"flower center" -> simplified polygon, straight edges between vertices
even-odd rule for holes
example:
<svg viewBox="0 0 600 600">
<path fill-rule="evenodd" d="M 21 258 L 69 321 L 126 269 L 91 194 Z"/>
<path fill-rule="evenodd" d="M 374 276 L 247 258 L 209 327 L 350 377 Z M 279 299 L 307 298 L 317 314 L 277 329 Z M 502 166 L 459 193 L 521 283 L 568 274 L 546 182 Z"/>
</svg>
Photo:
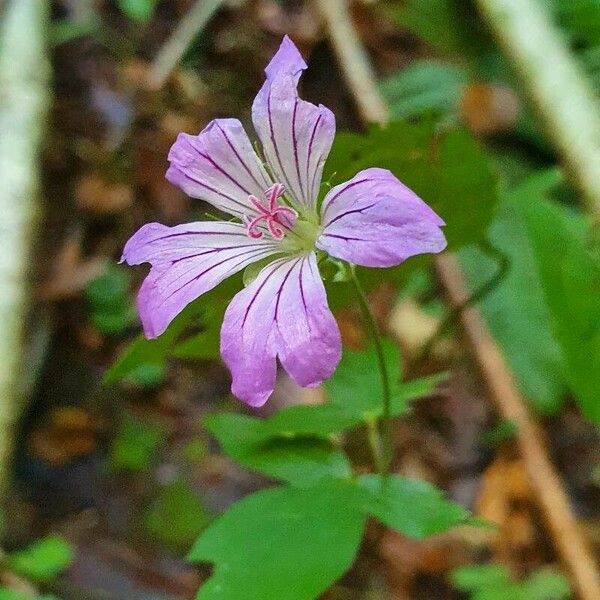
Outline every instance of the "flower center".
<svg viewBox="0 0 600 600">
<path fill-rule="evenodd" d="M 278 240 L 284 239 L 284 229 L 290 229 L 294 224 L 299 214 L 293 209 L 286 206 L 282 206 L 278 204 L 278 199 L 283 195 L 285 188 L 281 183 L 276 183 L 264 192 L 265 200 L 263 201 L 253 195 L 249 196 L 248 200 L 255 207 L 259 214 L 253 218 L 249 217 L 245 219 L 247 226 L 247 235 L 253 239 L 259 239 L 263 237 L 263 232 L 258 227 L 263 221 L 272 237 Z"/>
</svg>

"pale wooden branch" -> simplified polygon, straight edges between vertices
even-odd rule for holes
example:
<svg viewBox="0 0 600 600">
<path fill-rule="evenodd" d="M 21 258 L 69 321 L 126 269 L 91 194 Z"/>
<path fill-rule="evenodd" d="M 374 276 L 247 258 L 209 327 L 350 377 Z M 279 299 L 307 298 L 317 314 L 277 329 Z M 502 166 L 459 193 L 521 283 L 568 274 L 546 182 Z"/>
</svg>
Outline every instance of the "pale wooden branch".
<svg viewBox="0 0 600 600">
<path fill-rule="evenodd" d="M 582 600 L 597 600 L 600 596 L 600 579 L 593 556 L 573 514 L 559 476 L 548 457 L 542 434 L 526 407 L 525 400 L 518 390 L 501 351 L 488 330 L 476 307 L 468 307 L 460 311 L 460 318 L 463 329 L 488 388 L 490 396 L 501 416 L 517 424 L 516 436 L 532 487 L 558 554 L 571 575 L 574 588 Z M 386 123 L 388 111 L 370 68 L 363 68 L 369 62 L 356 32 L 349 34 L 349 28 L 353 28 L 346 0 L 315 0 L 315 6 L 327 29 L 346 81 L 365 122 Z M 467 288 L 456 260 L 450 255 L 436 257 L 436 268 L 452 305 L 456 307 L 464 307 L 468 300 Z M 359 85 L 355 85 L 356 79 L 364 79 Z"/>
<path fill-rule="evenodd" d="M 160 50 L 151 65 L 148 75 L 148 86 L 152 89 L 160 89 L 164 84 L 173 70 L 181 60 L 193 40 L 204 28 L 220 7 L 224 4 L 225 0 L 198 0 L 181 20 L 169 38 Z"/>
<path fill-rule="evenodd" d="M 463 310 L 460 315 L 460 322 L 472 349 L 474 358 L 480 369 L 490 394 L 502 418 L 516 425 L 516 437 L 529 479 L 558 553 L 571 574 L 575 589 L 582 600 L 592 600 L 600 598 L 600 580 L 593 556 L 572 512 L 567 495 L 560 479 L 548 456 L 540 429 L 532 418 L 508 368 L 500 349 L 491 335 L 476 308 L 470 307 Z M 436 266 L 438 275 L 446 290 L 449 300 L 453 306 L 461 306 L 468 298 L 467 288 L 457 261 L 451 255 L 437 257 Z"/>
<path fill-rule="evenodd" d="M 588 209 L 596 221 L 600 221 L 600 115 L 599 104 L 579 66 L 569 51 L 561 34 L 553 25 L 547 9 L 540 0 L 477 0 L 481 14 L 509 57 L 545 125 L 545 131 L 552 140 L 570 175 L 582 193 Z"/>
<path fill-rule="evenodd" d="M 21 398 L 20 388 L 21 376 L 20 370 L 23 357 L 24 319 L 27 310 L 28 296 L 27 276 L 32 257 L 32 243 L 38 216 L 39 168 L 39 155 L 49 96 L 49 76 L 50 70 L 46 45 L 46 28 L 49 15 L 49 2 L 45 0 L 11 0 L 4 4 L 0 34 L 0 154 L 0 237 L 2 250 L 0 257 L 0 494 L 6 487 L 13 444 L 13 429 L 20 410 Z"/>
</svg>

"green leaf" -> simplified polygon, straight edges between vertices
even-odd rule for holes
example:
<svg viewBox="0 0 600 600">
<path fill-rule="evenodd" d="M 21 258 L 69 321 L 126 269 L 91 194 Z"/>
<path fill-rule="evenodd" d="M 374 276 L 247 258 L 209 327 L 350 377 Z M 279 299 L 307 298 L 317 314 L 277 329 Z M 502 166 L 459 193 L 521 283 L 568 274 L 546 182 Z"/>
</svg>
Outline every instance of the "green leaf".
<svg viewBox="0 0 600 600">
<path fill-rule="evenodd" d="M 468 592 L 472 592 L 483 587 L 492 587 L 504 585 L 508 580 L 508 575 L 506 569 L 500 565 L 490 564 L 491 565 L 472 566 L 462 567 L 453 571 L 451 577 L 453 584 L 461 590 Z"/>
<path fill-rule="evenodd" d="M 104 375 L 103 382 L 107 384 L 113 384 L 127 377 L 132 376 L 141 365 L 149 365 L 163 367 L 177 339 L 181 334 L 192 317 L 197 317 L 203 310 L 202 302 L 196 301 L 189 305 L 181 314 L 177 316 L 166 331 L 157 338 L 149 340 L 142 335 L 138 336 L 122 353 L 111 367 Z"/>
<path fill-rule="evenodd" d="M 526 599 L 539 600 L 562 600 L 570 597 L 570 589 L 569 580 L 563 575 L 551 569 L 547 568 L 536 571 L 525 583 L 525 592 L 524 596 Z"/>
<path fill-rule="evenodd" d="M 374 420 L 382 414 L 382 389 L 377 357 L 374 347 L 364 351 L 355 351 L 344 349 L 342 358 L 333 376 L 323 384 L 332 404 L 349 415 L 358 415 L 363 422 Z M 392 399 L 392 416 L 402 415 L 406 411 L 409 400 L 429 394 L 444 376 L 438 375 L 404 383 L 400 383 L 401 361 L 399 351 L 395 345 L 384 339 L 384 354 L 390 383 Z"/>
<path fill-rule="evenodd" d="M 90 282 L 85 289 L 85 295 L 89 308 L 91 321 L 98 330 L 106 334 L 117 334 L 122 332 L 137 320 L 136 310 L 129 297 L 130 275 L 124 268 L 110 263 L 103 274 Z"/>
<path fill-rule="evenodd" d="M 204 532 L 188 556 L 193 561 L 207 561 L 215 564 L 214 573 L 199 591 L 198 600 L 254 600 L 258 599 L 297 600 L 314 600 L 349 568 L 356 554 L 364 526 L 364 517 L 357 507 L 354 486 L 325 484 L 307 489 L 280 487 L 264 490 L 247 497 L 234 505 Z"/>
<path fill-rule="evenodd" d="M 474 58 L 490 52 L 492 45 L 489 34 L 476 17 L 477 12 L 472 4 L 463 0 L 407 0 L 401 8 L 395 10 L 395 15 L 398 22 L 440 51 L 447 54 L 467 55 Z"/>
<path fill-rule="evenodd" d="M 362 424 L 362 415 L 347 410 L 344 407 L 329 403 L 314 405 L 302 405 L 292 406 L 279 411 L 264 421 L 263 433 L 272 437 L 317 436 L 325 436 Z"/>
<path fill-rule="evenodd" d="M 451 578 L 452 582 L 458 589 L 470 593 L 472 600 L 505 600 L 509 598 L 513 600 L 564 600 L 570 596 L 568 580 L 560 574 L 550 569 L 542 569 L 537 571 L 525 581 L 518 582 L 511 579 L 506 569 L 499 565 L 481 565 L 475 566 L 462 567 L 453 571 Z"/>
<path fill-rule="evenodd" d="M 25 593 L 13 590 L 8 588 L 0 587 L 0 600 L 58 600 L 55 596 L 45 595 L 41 596 L 37 595 L 35 597 Z"/>
<path fill-rule="evenodd" d="M 7 555 L 7 561 L 11 569 L 27 578 L 41 582 L 53 579 L 70 565 L 73 559 L 73 550 L 71 544 L 61 536 L 51 535 L 35 542 L 26 549 Z"/>
<path fill-rule="evenodd" d="M 205 426 L 218 440 L 224 451 L 246 467 L 272 477 L 300 486 L 312 485 L 323 479 L 329 478 L 348 479 L 351 475 L 350 466 L 344 454 L 337 450 L 330 441 L 317 437 L 274 438 L 264 420 L 236 414 L 218 414 L 210 416 L 204 420 Z"/>
<path fill-rule="evenodd" d="M 109 469 L 114 472 L 127 471 L 143 471 L 149 468 L 160 446 L 164 443 L 167 432 L 165 428 L 157 424 L 141 420 L 126 412 L 122 417 L 109 457 Z"/>
<path fill-rule="evenodd" d="M 347 411 L 360 415 L 365 419 L 371 420 L 382 413 L 382 386 L 376 350 L 372 347 L 364 351 L 355 351 L 344 348 L 342 358 L 336 370 L 330 379 L 325 382 L 324 386 L 332 403 Z M 383 340 L 383 346 L 384 356 L 391 388 L 392 396 L 397 397 L 400 386 L 401 360 L 398 348 L 388 340 Z M 401 401 L 396 409 L 403 413 L 405 407 Z"/>
<path fill-rule="evenodd" d="M 124 13 L 130 18 L 141 23 L 147 23 L 152 17 L 158 0 L 118 0 L 118 4 L 123 13 Z"/>
<path fill-rule="evenodd" d="M 522 204 L 522 212 L 533 247 L 536 265 L 549 311 L 554 336 L 559 345 L 567 381 L 585 415 L 594 422 L 600 424 L 600 403 L 597 398 L 600 387 L 600 304 L 598 300 L 600 293 L 600 263 L 590 252 L 586 242 L 587 225 L 584 220 L 551 202 L 532 201 Z"/>
<path fill-rule="evenodd" d="M 206 510 L 196 492 L 184 480 L 177 480 L 162 488 L 157 498 L 147 511 L 145 515 L 145 527 L 150 535 L 167 546 L 177 549 L 189 548 L 196 537 L 207 527 L 211 520 L 211 516 Z"/>
<path fill-rule="evenodd" d="M 489 240 L 494 247 L 507 256 L 510 262 L 509 269 L 502 281 L 480 301 L 479 306 L 495 338 L 499 343 L 523 393 L 541 413 L 553 413 L 560 409 L 564 400 L 566 385 L 560 348 L 552 333 L 551 316 L 536 265 L 534 248 L 521 207 L 531 198 L 537 203 L 546 202 L 545 194 L 560 181 L 560 173 L 552 171 L 542 175 L 538 175 L 504 197 L 496 217 L 489 230 Z M 476 289 L 490 280 L 498 272 L 498 261 L 478 248 L 471 247 L 461 250 L 459 258 L 471 288 Z"/>
<path fill-rule="evenodd" d="M 450 248 L 456 248 L 481 240 L 493 216 L 498 194 L 496 178 L 491 168 L 489 159 L 481 147 L 465 129 L 453 129 L 436 134 L 434 123 L 427 121 L 415 124 L 397 121 L 384 128 L 372 127 L 366 135 L 343 133 L 337 135 L 326 166 L 330 178 L 335 172 L 335 183 L 349 179 L 360 170 L 370 167 L 387 168 L 436 210 L 448 225 L 444 229 Z M 390 269 L 376 269 L 376 275 L 379 281 L 390 273 L 395 273 L 400 267 Z"/>
<path fill-rule="evenodd" d="M 229 278 L 215 288 L 187 306 L 173 321 L 162 335 L 155 339 L 149 340 L 142 335 L 135 339 L 121 354 L 104 375 L 103 382 L 107 384 L 113 384 L 123 379 L 134 376 L 137 369 L 142 365 L 150 365 L 164 368 L 168 359 L 172 356 L 184 358 L 199 358 L 206 359 L 215 358 L 217 354 L 218 332 L 220 328 L 222 315 L 229 300 L 240 287 L 241 274 Z M 202 323 L 202 331 L 178 343 L 191 322 L 197 327 Z"/>
<path fill-rule="evenodd" d="M 454 113 L 458 105 L 463 88 L 469 81 L 468 74 L 464 68 L 435 61 L 424 60 L 412 62 L 407 68 L 397 72 L 382 82 L 381 89 L 390 104 L 391 115 L 393 119 L 403 119 L 417 117 L 432 112 L 445 116 Z"/>
<path fill-rule="evenodd" d="M 469 512 L 463 507 L 444 498 L 441 491 L 424 482 L 391 475 L 386 482 L 378 475 L 365 475 L 358 478 L 359 483 L 368 493 L 363 504 L 366 511 L 387 526 L 407 536 L 418 539 L 443 532 L 466 521 L 469 517 Z"/>
</svg>

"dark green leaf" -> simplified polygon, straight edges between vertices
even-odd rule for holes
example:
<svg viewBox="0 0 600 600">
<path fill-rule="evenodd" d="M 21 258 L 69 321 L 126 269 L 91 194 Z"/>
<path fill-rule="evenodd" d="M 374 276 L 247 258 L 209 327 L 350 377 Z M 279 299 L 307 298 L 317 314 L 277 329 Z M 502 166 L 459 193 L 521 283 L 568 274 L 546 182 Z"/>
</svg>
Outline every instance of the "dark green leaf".
<svg viewBox="0 0 600 600">
<path fill-rule="evenodd" d="M 73 559 L 73 550 L 71 544 L 61 536 L 51 535 L 47 537 L 37 541 L 24 550 L 8 555 L 7 561 L 11 569 L 28 578 L 37 581 L 46 581 L 55 577 L 69 566 Z"/>
<path fill-rule="evenodd" d="M 360 424 L 362 420 L 360 415 L 346 410 L 341 406 L 330 403 L 316 405 L 297 405 L 279 411 L 264 422 L 264 432 L 274 437 L 313 436 L 326 436 Z"/>
<path fill-rule="evenodd" d="M 600 387 L 600 280 L 600 265 L 587 246 L 586 237 L 586 225 L 584 221 L 556 204 L 549 202 L 541 202 L 537 200 L 522 204 L 522 211 L 533 247 L 536 265 L 551 318 L 552 331 L 559 345 L 567 380 L 584 414 L 596 423 L 600 423 L 600 403 L 597 398 Z"/>
<path fill-rule="evenodd" d="M 494 336 L 498 340 L 523 392 L 538 410 L 545 413 L 555 412 L 562 406 L 566 385 L 560 349 L 552 333 L 551 318 L 541 281 L 537 271 L 533 245 L 522 211 L 522 206 L 532 198 L 537 203 L 545 202 L 545 194 L 560 181 L 560 174 L 549 172 L 528 181 L 517 189 L 505 195 L 497 216 L 489 229 L 489 238 L 492 245 L 507 256 L 510 262 L 509 269 L 502 281 L 481 299 L 480 308 Z M 488 282 L 497 273 L 499 266 L 497 258 L 493 258 L 480 249 L 472 247 L 463 249 L 460 254 L 460 260 L 473 290 Z"/>
<path fill-rule="evenodd" d="M 148 22 L 151 18 L 158 0 L 117 0 L 120 8 L 129 18 L 142 23 Z"/>
<path fill-rule="evenodd" d="M 346 411 L 361 415 L 371 420 L 381 414 L 382 408 L 382 387 L 376 351 L 372 347 L 365 351 L 353 351 L 345 348 L 340 362 L 332 377 L 324 383 L 325 388 L 332 403 Z M 401 360 L 399 350 L 391 341 L 384 340 L 384 354 L 393 397 L 397 397 L 400 387 Z M 401 413 L 406 406 L 398 406 Z"/>
<path fill-rule="evenodd" d="M 289 482 L 295 485 L 312 485 L 319 480 L 327 478 L 348 479 L 351 474 L 350 467 L 344 455 L 334 447 L 332 443 L 319 437 L 274 438 L 272 432 L 264 420 L 236 414 L 219 414 L 210 416 L 205 421 L 205 426 L 219 441 L 224 451 L 245 466 L 269 476 Z"/>
<path fill-rule="evenodd" d="M 378 475 L 365 475 L 358 478 L 359 482 L 368 492 L 364 504 L 365 510 L 387 526 L 407 536 L 418 539 L 443 532 L 466 521 L 470 513 L 461 506 L 444 498 L 440 490 L 422 481 L 408 479 L 397 476 L 390 476 L 386 482 Z"/>
<path fill-rule="evenodd" d="M 455 248 L 478 241 L 483 238 L 487 227 L 493 216 L 498 193 L 496 178 L 492 172 L 488 158 L 480 146 L 469 133 L 461 129 L 454 129 L 436 134 L 433 122 L 426 121 L 416 124 L 394 122 L 384 129 L 374 127 L 364 136 L 356 134 L 342 133 L 337 135 L 327 164 L 327 173 L 335 174 L 335 183 L 349 179 L 360 170 L 370 167 L 387 168 L 436 210 L 447 224 L 444 230 L 450 247 Z M 371 270 L 380 281 L 400 268 Z"/>
<path fill-rule="evenodd" d="M 122 418 L 109 456 L 109 469 L 115 472 L 124 471 L 142 471 L 149 468 L 160 446 L 164 443 L 167 433 L 165 428 L 157 424 L 139 419 L 125 412 Z"/>
<path fill-rule="evenodd" d="M 204 532 L 191 551 L 189 558 L 194 561 L 209 561 L 215 564 L 214 575 L 202 586 L 197 600 L 255 600 L 259 599 L 296 600 L 314 600 L 350 567 L 360 542 L 365 519 L 357 507 L 354 486 L 328 484 L 306 489 L 281 487 L 264 490 L 245 498 L 236 504 Z"/>
<path fill-rule="evenodd" d="M 491 52 L 491 43 L 489 35 L 477 18 L 477 12 L 472 2 L 461 0 L 407 0 L 395 14 L 398 22 L 429 43 L 443 53 L 465 55 L 478 59 L 482 54 Z"/>
<path fill-rule="evenodd" d="M 210 523 L 211 517 L 206 510 L 196 492 L 184 480 L 178 480 L 162 488 L 158 496 L 145 515 L 145 528 L 154 538 L 168 546 L 176 549 L 189 548 L 194 540 Z"/>
<path fill-rule="evenodd" d="M 454 113 L 460 100 L 462 89 L 468 82 L 468 76 L 465 69 L 460 67 L 435 61 L 424 60 L 413 62 L 406 68 L 389 77 L 381 84 L 381 88 L 389 103 L 392 119 L 405 119 L 423 115 L 432 112 L 445 116 Z"/>
<path fill-rule="evenodd" d="M 332 404 L 347 414 L 359 416 L 363 422 L 372 421 L 382 415 L 382 389 L 377 357 L 374 347 L 364 351 L 353 351 L 345 348 L 341 361 L 333 375 L 324 385 Z M 404 383 L 400 382 L 401 362 L 399 351 L 393 343 L 384 339 L 384 352 L 392 395 L 392 415 L 397 416 L 406 412 L 409 400 L 429 394 L 445 375 L 438 375 Z"/>
</svg>

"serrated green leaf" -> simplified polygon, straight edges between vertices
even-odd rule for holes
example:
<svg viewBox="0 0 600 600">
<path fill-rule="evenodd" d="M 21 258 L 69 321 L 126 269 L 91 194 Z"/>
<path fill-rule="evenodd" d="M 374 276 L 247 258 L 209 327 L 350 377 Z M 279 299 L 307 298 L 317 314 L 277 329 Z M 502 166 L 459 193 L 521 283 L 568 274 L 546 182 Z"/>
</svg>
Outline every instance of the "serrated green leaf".
<svg viewBox="0 0 600 600">
<path fill-rule="evenodd" d="M 55 577 L 70 565 L 73 559 L 73 549 L 70 543 L 62 537 L 57 535 L 51 535 L 33 543 L 27 549 L 7 555 L 7 561 L 11 569 L 27 578 L 37 581 L 47 581 Z"/>
<path fill-rule="evenodd" d="M 589 251 L 586 240 L 587 226 L 583 219 L 552 202 L 533 201 L 521 204 L 522 211 L 534 250 L 535 262 L 551 318 L 551 325 L 555 338 L 559 345 L 567 381 L 585 415 L 596 423 L 600 423 L 600 403 L 597 398 L 600 387 L 600 302 L 600 263 Z"/>
<path fill-rule="evenodd" d="M 392 119 L 405 119 L 424 115 L 432 112 L 445 116 L 456 111 L 463 88 L 469 81 L 468 74 L 464 68 L 444 63 L 428 60 L 413 62 L 406 68 L 393 74 L 381 83 L 381 90 L 389 102 Z"/>
<path fill-rule="evenodd" d="M 500 283 L 481 299 L 479 306 L 495 338 L 499 343 L 521 389 L 536 409 L 543 413 L 555 413 L 562 406 L 565 396 L 566 384 L 560 348 L 552 333 L 551 318 L 541 281 L 537 271 L 533 245 L 522 211 L 523 204 L 532 200 L 541 203 L 546 202 L 545 196 L 560 180 L 560 172 L 550 171 L 529 179 L 515 190 L 505 194 L 497 215 L 489 230 L 489 238 L 492 245 L 508 257 L 509 269 Z M 492 278 L 498 272 L 498 261 L 476 247 L 461 249 L 459 259 L 472 289 L 477 289 Z"/>
<path fill-rule="evenodd" d="M 363 422 L 372 421 L 383 413 L 381 381 L 377 357 L 374 347 L 364 351 L 353 351 L 345 348 L 342 358 L 333 376 L 323 384 L 332 404 L 339 407 L 346 414 L 359 416 Z M 384 339 L 384 352 L 392 396 L 391 411 L 393 416 L 401 415 L 407 410 L 409 400 L 429 394 L 444 377 L 443 374 L 424 378 L 405 383 L 400 382 L 401 362 L 399 351 L 395 345 Z"/>
<path fill-rule="evenodd" d="M 215 563 L 214 573 L 202 587 L 197 600 L 254 600 L 258 599 L 297 600 L 314 600 L 349 568 L 356 554 L 364 526 L 364 516 L 357 507 L 354 486 L 325 483 L 316 487 L 305 489 L 281 487 L 264 490 L 247 497 L 234 505 L 204 532 L 189 554 L 190 560 Z"/>
<path fill-rule="evenodd" d="M 345 411 L 361 415 L 365 418 L 370 419 L 376 418 L 382 411 L 382 387 L 376 350 L 372 347 L 364 351 L 355 351 L 345 348 L 340 363 L 331 378 L 323 383 L 332 404 L 339 406 Z M 396 397 L 400 388 L 401 359 L 398 347 L 388 340 L 383 340 L 383 349 L 392 395 Z M 406 407 L 398 406 L 401 412 Z"/>
<path fill-rule="evenodd" d="M 330 441 L 314 436 L 310 437 L 274 438 L 263 420 L 236 414 L 220 414 L 207 417 L 204 422 L 206 427 L 218 440 L 224 451 L 246 467 L 274 478 L 283 480 L 295 485 L 305 486 L 314 484 L 323 479 L 348 479 L 351 475 L 350 466 L 345 456 Z"/>
<path fill-rule="evenodd" d="M 487 227 L 493 216 L 498 196 L 497 181 L 487 156 L 482 148 L 465 129 L 454 129 L 436 133 L 434 122 L 426 121 L 416 124 L 397 121 L 384 128 L 373 127 L 364 135 L 341 133 L 336 136 L 326 167 L 328 174 L 336 173 L 335 178 L 336 183 L 349 179 L 361 170 L 370 167 L 387 168 L 436 210 L 447 223 L 444 231 L 451 249 L 476 242 L 483 238 Z M 371 270 L 380 281 L 401 268 Z"/>
<path fill-rule="evenodd" d="M 128 471 L 142 471 L 149 468 L 158 450 L 165 440 L 166 436 L 166 429 L 160 425 L 139 419 L 125 412 L 120 422 L 109 456 L 108 468 L 113 472 Z"/>
<path fill-rule="evenodd" d="M 391 475 L 385 482 L 379 475 L 365 475 L 358 478 L 358 482 L 368 493 L 365 498 L 364 507 L 366 511 L 387 526 L 407 536 L 418 539 L 446 531 L 457 525 L 466 522 L 470 513 L 463 507 L 444 498 L 440 490 L 424 482 Z"/>
<path fill-rule="evenodd" d="M 168 546 L 176 549 L 189 548 L 194 540 L 208 525 L 212 519 L 195 491 L 184 480 L 177 480 L 161 489 L 158 496 L 146 512 L 144 520 L 145 527 L 149 534 L 157 540 Z"/>
</svg>

